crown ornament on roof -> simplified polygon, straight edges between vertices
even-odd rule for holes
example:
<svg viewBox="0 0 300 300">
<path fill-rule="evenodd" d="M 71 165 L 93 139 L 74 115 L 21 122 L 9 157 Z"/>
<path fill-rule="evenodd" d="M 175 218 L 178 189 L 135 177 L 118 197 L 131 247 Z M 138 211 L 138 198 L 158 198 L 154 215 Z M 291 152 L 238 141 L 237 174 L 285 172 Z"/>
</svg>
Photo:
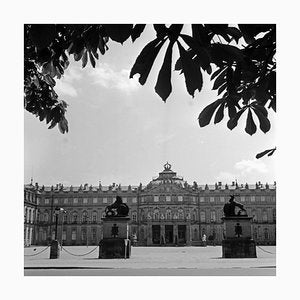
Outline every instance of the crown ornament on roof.
<svg viewBox="0 0 300 300">
<path fill-rule="evenodd" d="M 167 162 L 164 166 L 164 170 L 167 171 L 171 170 L 171 164 L 170 164 Z"/>
</svg>

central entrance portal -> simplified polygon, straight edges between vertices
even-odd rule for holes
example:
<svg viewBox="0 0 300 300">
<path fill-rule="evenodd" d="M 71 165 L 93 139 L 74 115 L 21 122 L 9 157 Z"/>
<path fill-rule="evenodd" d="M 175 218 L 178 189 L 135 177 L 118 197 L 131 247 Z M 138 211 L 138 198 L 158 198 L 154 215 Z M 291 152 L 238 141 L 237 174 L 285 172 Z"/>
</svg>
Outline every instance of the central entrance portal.
<svg viewBox="0 0 300 300">
<path fill-rule="evenodd" d="M 173 225 L 165 225 L 165 243 L 168 244 L 172 244 L 173 242 Z"/>
<path fill-rule="evenodd" d="M 153 244 L 160 244 L 160 225 L 152 225 L 152 240 Z"/>
<path fill-rule="evenodd" d="M 178 243 L 181 244 L 185 244 L 186 242 L 186 225 L 178 225 Z"/>
</svg>

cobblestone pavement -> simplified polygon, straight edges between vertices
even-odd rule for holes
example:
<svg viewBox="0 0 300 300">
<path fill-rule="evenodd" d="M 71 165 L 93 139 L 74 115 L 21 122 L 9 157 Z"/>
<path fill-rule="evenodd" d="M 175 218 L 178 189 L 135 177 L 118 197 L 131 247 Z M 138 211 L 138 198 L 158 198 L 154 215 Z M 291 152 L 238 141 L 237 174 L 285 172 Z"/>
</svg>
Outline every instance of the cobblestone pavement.
<svg viewBox="0 0 300 300">
<path fill-rule="evenodd" d="M 221 246 L 194 247 L 132 247 L 132 250 L 130 259 L 98 259 L 98 254 L 99 248 L 96 246 L 65 246 L 61 253 L 60 258 L 56 259 L 49 259 L 50 253 L 50 248 L 42 247 L 32 247 L 24 249 L 24 274 L 29 276 L 32 275 L 45 275 L 50 276 L 55 275 L 72 276 L 81 275 L 100 276 L 98 275 L 111 276 L 124 276 L 128 275 L 133 276 L 141 276 L 164 275 L 168 276 L 177 275 L 189 275 L 193 276 L 198 275 L 210 276 L 217 275 L 224 276 L 229 275 L 242 276 L 276 275 L 276 246 L 257 246 L 257 258 L 241 259 L 226 259 L 222 258 L 222 250 Z"/>
</svg>

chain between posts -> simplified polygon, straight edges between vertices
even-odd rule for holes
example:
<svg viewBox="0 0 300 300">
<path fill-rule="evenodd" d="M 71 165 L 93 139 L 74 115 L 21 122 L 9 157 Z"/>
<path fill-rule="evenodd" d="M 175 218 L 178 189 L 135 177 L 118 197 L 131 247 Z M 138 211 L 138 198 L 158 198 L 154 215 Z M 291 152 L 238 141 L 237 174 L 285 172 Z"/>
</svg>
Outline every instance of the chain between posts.
<svg viewBox="0 0 300 300">
<path fill-rule="evenodd" d="M 72 253 L 63 247 L 62 248 L 65 252 L 71 255 L 76 256 L 84 256 L 89 254 L 95 251 L 99 246 L 96 246 L 95 248 L 88 252 L 84 254 L 76 254 Z"/>
<path fill-rule="evenodd" d="M 40 254 L 49 248 L 51 246 L 47 246 L 46 248 L 41 251 L 37 253 L 26 255 L 26 254 L 23 256 L 35 256 Z"/>
<path fill-rule="evenodd" d="M 267 253 L 272 254 L 277 254 L 275 253 L 274 253 L 267 251 L 260 247 L 261 246 L 256 245 L 259 249 Z"/>
</svg>

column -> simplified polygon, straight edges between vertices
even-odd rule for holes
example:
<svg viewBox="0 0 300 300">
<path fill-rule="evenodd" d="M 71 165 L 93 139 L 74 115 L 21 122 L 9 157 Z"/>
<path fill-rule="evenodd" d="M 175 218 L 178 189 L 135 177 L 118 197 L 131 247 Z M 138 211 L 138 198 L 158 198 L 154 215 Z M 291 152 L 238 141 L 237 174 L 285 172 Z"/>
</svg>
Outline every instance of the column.
<svg viewBox="0 0 300 300">
<path fill-rule="evenodd" d="M 175 224 L 173 226 L 173 239 L 174 243 L 176 243 L 177 245 L 178 241 L 178 226 L 179 225 Z"/>
</svg>

